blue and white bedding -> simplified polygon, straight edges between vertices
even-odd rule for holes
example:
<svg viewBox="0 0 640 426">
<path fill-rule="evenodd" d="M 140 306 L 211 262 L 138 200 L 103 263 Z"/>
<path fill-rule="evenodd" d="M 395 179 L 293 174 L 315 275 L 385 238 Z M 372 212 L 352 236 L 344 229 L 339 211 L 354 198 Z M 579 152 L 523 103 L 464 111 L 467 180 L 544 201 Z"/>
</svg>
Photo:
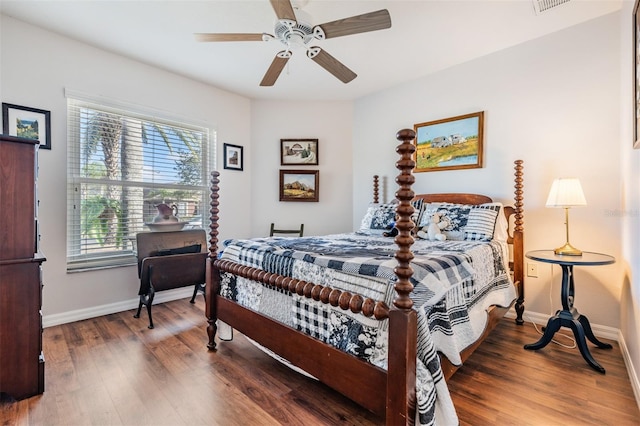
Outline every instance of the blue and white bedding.
<svg viewBox="0 0 640 426">
<path fill-rule="evenodd" d="M 443 376 L 437 352 L 441 352 L 457 365 L 461 363 L 460 352 L 479 337 L 486 325 L 486 308 L 492 305 L 509 306 L 516 296 L 506 265 L 507 245 L 502 241 L 435 241 L 417 240 L 411 249 L 415 257 L 412 262 L 414 290 L 411 295 L 418 315 L 417 414 L 420 425 L 435 425 L 437 411 L 439 424 L 457 424 L 457 419 Z M 228 240 L 220 257 L 244 265 L 384 301 L 391 307 L 395 294 L 393 286 L 397 278 L 393 270 L 397 264 L 394 257 L 397 247 L 392 238 L 351 233 L 319 237 Z M 388 345 L 388 320 L 379 321 L 243 278 L 224 273 L 221 278 L 221 295 L 255 311 L 259 312 L 382 368 L 386 369 Z"/>
</svg>

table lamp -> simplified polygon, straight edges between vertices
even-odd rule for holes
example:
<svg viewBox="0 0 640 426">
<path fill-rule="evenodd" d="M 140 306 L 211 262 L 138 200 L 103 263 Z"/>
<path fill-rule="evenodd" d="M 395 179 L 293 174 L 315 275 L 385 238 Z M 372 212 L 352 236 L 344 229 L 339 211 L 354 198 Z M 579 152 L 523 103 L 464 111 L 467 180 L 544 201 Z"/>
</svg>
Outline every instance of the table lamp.
<svg viewBox="0 0 640 426">
<path fill-rule="evenodd" d="M 568 211 L 570 207 L 586 206 L 586 202 L 580 182 L 577 178 L 556 178 L 552 185 L 546 203 L 546 207 L 559 208 L 565 208 L 566 243 L 563 246 L 555 249 L 554 252 L 558 255 L 581 256 L 582 251 L 572 246 L 569 241 L 569 215 Z"/>
</svg>

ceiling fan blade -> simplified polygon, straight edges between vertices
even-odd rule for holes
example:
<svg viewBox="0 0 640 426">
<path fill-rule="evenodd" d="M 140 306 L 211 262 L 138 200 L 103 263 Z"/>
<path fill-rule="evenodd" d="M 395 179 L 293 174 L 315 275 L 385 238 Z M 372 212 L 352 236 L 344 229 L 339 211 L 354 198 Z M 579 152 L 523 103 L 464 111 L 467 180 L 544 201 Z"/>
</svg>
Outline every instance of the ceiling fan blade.
<svg viewBox="0 0 640 426">
<path fill-rule="evenodd" d="M 318 47 L 311 47 L 307 52 L 307 56 L 313 60 L 333 75 L 344 83 L 348 83 L 357 77 L 355 73 L 335 58 L 325 51 Z"/>
<path fill-rule="evenodd" d="M 262 41 L 265 34 L 251 33 L 195 33 L 194 35 L 197 41 L 204 42 L 223 42 L 246 41 Z"/>
<path fill-rule="evenodd" d="M 391 26 L 391 20 L 388 10 L 382 8 L 382 10 L 354 16 L 318 25 L 324 32 L 326 39 L 367 32 L 390 28 Z"/>
<path fill-rule="evenodd" d="M 295 22 L 297 18 L 296 17 L 292 6 L 290 0 L 269 0 L 275 12 L 278 19 L 281 20 L 287 20 Z"/>
<path fill-rule="evenodd" d="M 273 86 L 292 54 L 290 51 L 281 51 L 276 55 L 269 68 L 265 74 L 259 86 Z"/>
</svg>

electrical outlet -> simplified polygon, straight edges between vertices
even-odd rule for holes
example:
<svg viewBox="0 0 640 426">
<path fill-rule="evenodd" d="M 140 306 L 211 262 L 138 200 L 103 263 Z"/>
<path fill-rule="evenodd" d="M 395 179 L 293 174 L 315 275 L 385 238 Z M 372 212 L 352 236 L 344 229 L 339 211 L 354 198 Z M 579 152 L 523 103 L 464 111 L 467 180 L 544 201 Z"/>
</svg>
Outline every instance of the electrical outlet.
<svg viewBox="0 0 640 426">
<path fill-rule="evenodd" d="M 527 276 L 530 277 L 538 277 L 538 273 L 537 264 L 535 263 L 527 263 Z"/>
</svg>

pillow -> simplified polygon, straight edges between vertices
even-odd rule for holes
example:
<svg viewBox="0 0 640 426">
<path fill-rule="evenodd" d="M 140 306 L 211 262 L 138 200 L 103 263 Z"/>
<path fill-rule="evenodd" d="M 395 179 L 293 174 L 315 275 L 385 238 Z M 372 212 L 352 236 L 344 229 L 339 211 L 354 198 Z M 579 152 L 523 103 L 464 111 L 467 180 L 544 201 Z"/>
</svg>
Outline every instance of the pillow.
<svg viewBox="0 0 640 426">
<path fill-rule="evenodd" d="M 438 203 L 429 203 L 424 210 L 421 219 L 419 227 L 420 228 L 427 226 L 432 215 L 435 213 L 441 214 L 443 220 L 447 221 L 448 225 L 441 231 L 447 238 L 447 240 L 457 240 L 459 241 L 464 239 L 464 229 L 467 224 L 469 214 L 473 206 L 471 205 L 447 203 Z"/>
<path fill-rule="evenodd" d="M 417 227 L 422 219 L 422 217 L 426 207 L 426 204 L 424 203 L 424 199 L 418 199 L 416 200 L 412 200 L 411 203 L 415 210 L 411 217 L 411 220 L 415 223 L 416 227 Z"/>
<path fill-rule="evenodd" d="M 373 204 L 369 206 L 366 213 L 361 222 L 359 231 L 371 235 L 382 235 L 383 232 L 387 230 L 387 226 L 393 221 L 395 220 L 395 210 L 398 204 L 394 203 L 388 203 L 384 204 Z"/>
<path fill-rule="evenodd" d="M 501 209 L 500 206 L 494 205 L 481 205 L 472 207 L 469 213 L 467 223 L 464 229 L 464 240 L 481 241 L 489 241 L 493 238 L 497 217 Z"/>
<path fill-rule="evenodd" d="M 419 229 L 427 225 L 433 213 L 438 212 L 447 215 L 448 211 L 447 207 L 469 207 L 469 213 L 473 207 L 480 207 L 484 208 L 488 207 L 497 208 L 498 212 L 492 239 L 503 241 L 507 241 L 508 235 L 508 223 L 504 213 L 504 209 L 502 203 L 498 202 L 487 203 L 479 205 L 467 205 L 442 202 L 435 202 L 424 205 L 423 212 L 419 224 Z M 464 233 L 465 229 L 451 229 L 445 232 L 447 239 L 454 240 L 461 240 L 466 239 Z M 469 217 L 465 219 L 463 211 L 458 210 L 458 224 L 465 227 Z"/>
<path fill-rule="evenodd" d="M 492 203 L 487 203 L 480 206 L 489 206 L 491 205 L 499 207 L 496 224 L 493 235 L 493 239 L 506 242 L 508 238 L 508 229 L 509 225 L 506 217 L 503 204 L 499 202 Z"/>
</svg>

